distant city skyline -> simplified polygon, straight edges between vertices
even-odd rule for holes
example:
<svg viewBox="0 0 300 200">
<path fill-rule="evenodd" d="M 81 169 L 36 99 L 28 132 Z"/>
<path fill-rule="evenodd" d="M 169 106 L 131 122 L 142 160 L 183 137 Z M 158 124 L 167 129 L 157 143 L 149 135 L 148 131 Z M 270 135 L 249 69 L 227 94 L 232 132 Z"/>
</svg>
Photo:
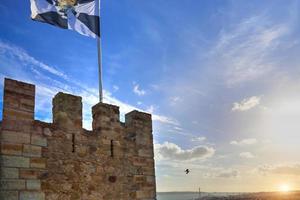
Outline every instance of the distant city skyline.
<svg viewBox="0 0 300 200">
<path fill-rule="evenodd" d="M 300 159 L 299 155 L 300 109 L 300 0 L 285 1 L 275 0 L 270 1 L 194 0 L 187 1 L 175 0 L 155 0 L 151 1 L 125 0 L 112 1 L 101 0 L 101 27 L 103 46 L 103 72 L 104 102 L 120 106 L 121 115 L 135 109 L 152 113 L 155 148 L 157 191 L 197 191 L 200 185 L 202 191 L 213 192 L 244 192 L 300 190 Z M 2 117 L 3 82 L 6 77 L 36 84 L 36 119 L 51 122 L 51 100 L 58 91 L 83 96 L 83 109 L 84 127 L 91 130 L 91 107 L 98 102 L 98 76 L 96 40 L 68 31 L 30 20 L 30 1 L 0 1 L 0 111 Z M 190 169 L 190 173 L 186 174 L 185 169 Z"/>
</svg>

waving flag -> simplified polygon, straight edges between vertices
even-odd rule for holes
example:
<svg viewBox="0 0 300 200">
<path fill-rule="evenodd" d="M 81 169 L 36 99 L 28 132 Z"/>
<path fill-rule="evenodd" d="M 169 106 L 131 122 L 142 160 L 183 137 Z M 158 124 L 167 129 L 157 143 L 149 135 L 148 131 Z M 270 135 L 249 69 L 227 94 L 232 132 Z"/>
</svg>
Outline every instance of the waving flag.
<svg viewBox="0 0 300 200">
<path fill-rule="evenodd" d="M 50 24 L 61 28 L 74 30 L 83 35 L 95 38 L 100 37 L 100 28 L 99 22 L 100 18 L 99 13 L 99 0 L 31 0 L 31 18 L 34 20 Z"/>
</svg>

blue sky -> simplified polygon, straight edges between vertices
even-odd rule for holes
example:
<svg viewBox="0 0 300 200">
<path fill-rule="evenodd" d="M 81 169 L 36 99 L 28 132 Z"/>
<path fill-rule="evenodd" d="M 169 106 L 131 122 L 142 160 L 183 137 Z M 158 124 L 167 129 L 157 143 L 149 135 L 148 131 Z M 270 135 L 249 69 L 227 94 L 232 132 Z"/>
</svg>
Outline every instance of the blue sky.
<svg viewBox="0 0 300 200">
<path fill-rule="evenodd" d="M 196 191 L 199 185 L 206 191 L 264 191 L 277 190 L 283 183 L 293 189 L 300 189 L 300 181 L 299 137 L 300 97 L 300 1 L 296 0 L 285 1 L 279 0 L 266 1 L 192 0 L 154 0 L 150 1 L 130 0 L 102 0 L 101 5 L 102 16 L 103 66 L 104 102 L 120 106 L 122 115 L 134 109 L 151 112 L 153 116 L 156 159 L 157 187 L 159 191 Z M 30 20 L 29 1 L 10 0 L 0 2 L 0 76 L 2 89 L 4 76 L 32 83 L 37 84 L 36 111 L 36 119 L 47 121 L 51 121 L 51 99 L 59 91 L 75 94 L 83 97 L 84 105 L 84 127 L 91 128 L 90 108 L 98 101 L 97 93 L 98 81 L 96 41 L 71 31 L 61 29 Z M 191 176 L 184 175 L 185 167 L 191 169 Z"/>
</svg>

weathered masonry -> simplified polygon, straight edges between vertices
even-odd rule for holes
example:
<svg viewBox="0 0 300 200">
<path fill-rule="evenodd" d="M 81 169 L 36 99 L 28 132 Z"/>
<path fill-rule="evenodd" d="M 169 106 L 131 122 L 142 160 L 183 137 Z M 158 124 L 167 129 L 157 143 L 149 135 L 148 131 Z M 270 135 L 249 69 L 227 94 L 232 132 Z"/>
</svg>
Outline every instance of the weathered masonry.
<svg viewBox="0 0 300 200">
<path fill-rule="evenodd" d="M 89 131 L 82 128 L 82 102 L 80 97 L 62 93 L 58 93 L 53 99 L 53 124 L 34 120 L 35 94 L 35 86 L 9 79 L 5 79 L 3 109 L 3 120 L 0 126 L 0 140 L 1 144 L 0 159 L 0 179 L 0 200 L 152 200 L 156 199 L 155 171 L 154 167 L 152 125 L 151 115 L 137 111 L 133 111 L 125 115 L 125 123 L 119 122 L 119 107 L 107 104 L 99 103 L 92 108 L 93 120 L 93 130 Z"/>
</svg>

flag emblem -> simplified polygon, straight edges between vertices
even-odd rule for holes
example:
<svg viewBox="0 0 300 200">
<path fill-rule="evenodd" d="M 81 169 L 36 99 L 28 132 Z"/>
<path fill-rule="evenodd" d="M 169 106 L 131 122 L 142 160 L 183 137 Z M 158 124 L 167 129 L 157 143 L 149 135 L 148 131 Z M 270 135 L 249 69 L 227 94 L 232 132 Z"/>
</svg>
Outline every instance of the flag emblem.
<svg viewBox="0 0 300 200">
<path fill-rule="evenodd" d="M 57 0 L 54 2 L 57 2 L 58 6 L 63 7 L 75 6 L 77 2 L 77 0 Z"/>
<path fill-rule="evenodd" d="M 31 18 L 34 20 L 50 24 L 61 28 L 74 30 L 83 35 L 95 38 L 100 37 L 99 12 L 99 0 L 31 0 Z"/>
<path fill-rule="evenodd" d="M 67 12 L 74 12 L 75 8 L 74 7 L 77 3 L 77 1 L 75 0 L 54 0 L 53 3 L 57 8 L 57 9 L 62 16 L 62 17 L 66 17 L 67 19 Z"/>
</svg>

